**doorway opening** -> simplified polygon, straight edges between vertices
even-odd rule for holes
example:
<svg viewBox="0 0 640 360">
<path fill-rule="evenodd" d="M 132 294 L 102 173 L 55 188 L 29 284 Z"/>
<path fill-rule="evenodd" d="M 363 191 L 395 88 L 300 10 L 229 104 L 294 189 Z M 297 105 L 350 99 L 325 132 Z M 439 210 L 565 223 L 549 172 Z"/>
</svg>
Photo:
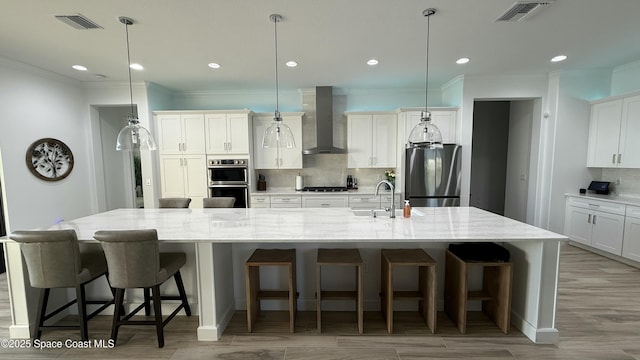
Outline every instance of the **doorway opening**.
<svg viewBox="0 0 640 360">
<path fill-rule="evenodd" d="M 126 152 L 116 151 L 116 141 L 118 133 L 127 123 L 127 115 L 131 113 L 131 105 L 92 106 L 93 119 L 97 119 L 96 130 L 94 136 L 101 147 L 95 149 L 96 159 L 95 165 L 98 200 L 99 211 L 107 211 L 120 208 L 144 208 L 140 151 Z M 135 116 L 138 108 L 134 106 Z"/>
<path fill-rule="evenodd" d="M 534 140 L 539 133 L 534 125 L 535 114 L 539 114 L 541 101 L 536 99 L 512 100 L 474 100 L 471 168 L 469 204 L 476 207 L 523 222 L 533 223 L 533 198 L 537 173 L 537 140 Z"/>
</svg>

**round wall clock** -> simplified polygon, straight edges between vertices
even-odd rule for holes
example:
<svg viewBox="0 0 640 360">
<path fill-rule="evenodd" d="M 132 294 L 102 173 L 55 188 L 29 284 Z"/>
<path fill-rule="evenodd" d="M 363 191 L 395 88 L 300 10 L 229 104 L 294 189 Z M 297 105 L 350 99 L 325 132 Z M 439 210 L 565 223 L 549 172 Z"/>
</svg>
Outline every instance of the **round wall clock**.
<svg viewBox="0 0 640 360">
<path fill-rule="evenodd" d="M 57 181 L 66 178 L 71 172 L 73 168 L 74 162 L 73 154 L 66 144 L 59 140 L 51 138 L 44 138 L 36 141 L 29 147 L 26 153 L 26 162 L 27 166 L 33 175 L 45 181 Z"/>
</svg>

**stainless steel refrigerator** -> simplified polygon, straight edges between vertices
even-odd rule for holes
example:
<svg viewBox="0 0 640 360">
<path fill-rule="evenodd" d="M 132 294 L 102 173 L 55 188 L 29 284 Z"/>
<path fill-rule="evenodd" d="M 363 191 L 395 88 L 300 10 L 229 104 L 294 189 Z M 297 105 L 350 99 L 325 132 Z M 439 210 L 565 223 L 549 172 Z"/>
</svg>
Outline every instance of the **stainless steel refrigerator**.
<svg viewBox="0 0 640 360">
<path fill-rule="evenodd" d="M 406 149 L 405 183 L 405 199 L 409 200 L 412 207 L 460 206 L 461 160 L 461 146 L 454 144 L 444 144 L 442 149 L 430 149 L 426 147 L 415 147 Z"/>
</svg>

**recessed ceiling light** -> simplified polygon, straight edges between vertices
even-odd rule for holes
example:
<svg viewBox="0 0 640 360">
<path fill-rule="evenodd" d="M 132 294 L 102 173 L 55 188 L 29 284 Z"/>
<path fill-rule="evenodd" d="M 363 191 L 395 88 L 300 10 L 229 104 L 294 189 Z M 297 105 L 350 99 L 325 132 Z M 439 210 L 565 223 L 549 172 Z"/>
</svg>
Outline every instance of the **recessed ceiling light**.
<svg viewBox="0 0 640 360">
<path fill-rule="evenodd" d="M 295 67 L 299 64 L 295 61 L 287 61 L 286 64 L 286 66 L 291 67 Z"/>
<path fill-rule="evenodd" d="M 107 78 L 107 76 L 103 74 L 94 74 L 94 77 L 101 79 L 103 79 Z"/>
<path fill-rule="evenodd" d="M 88 70 L 87 67 L 80 65 L 73 65 L 72 68 L 79 71 L 86 71 Z"/>
<path fill-rule="evenodd" d="M 209 67 L 213 69 L 217 69 L 221 67 L 221 65 L 217 63 L 209 63 L 208 66 Z"/>
<path fill-rule="evenodd" d="M 132 63 L 130 66 L 131 69 L 137 70 L 141 71 L 139 70 L 144 70 L 144 67 L 140 64 L 136 63 Z"/>
<path fill-rule="evenodd" d="M 379 64 L 379 61 L 376 59 L 371 59 L 367 61 L 367 64 L 371 66 L 375 66 L 375 65 Z"/>
<path fill-rule="evenodd" d="M 560 55 L 553 57 L 551 60 L 551 62 L 559 62 L 563 61 L 567 59 L 567 56 L 565 55 Z"/>
<path fill-rule="evenodd" d="M 460 58 L 456 60 L 456 63 L 459 64 L 465 64 L 469 62 L 470 60 L 469 58 L 463 57 L 464 58 Z"/>
</svg>

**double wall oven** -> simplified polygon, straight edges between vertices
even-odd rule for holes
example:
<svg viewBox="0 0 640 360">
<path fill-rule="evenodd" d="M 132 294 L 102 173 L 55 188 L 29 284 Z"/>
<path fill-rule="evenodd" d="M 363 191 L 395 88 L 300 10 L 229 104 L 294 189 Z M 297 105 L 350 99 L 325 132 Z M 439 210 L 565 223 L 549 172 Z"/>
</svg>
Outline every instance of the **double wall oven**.
<svg viewBox="0 0 640 360">
<path fill-rule="evenodd" d="M 233 197 L 236 199 L 234 207 L 239 208 L 249 208 L 249 174 L 248 159 L 224 159 L 210 158 L 207 160 L 208 168 L 208 193 L 209 197 Z"/>
</svg>

